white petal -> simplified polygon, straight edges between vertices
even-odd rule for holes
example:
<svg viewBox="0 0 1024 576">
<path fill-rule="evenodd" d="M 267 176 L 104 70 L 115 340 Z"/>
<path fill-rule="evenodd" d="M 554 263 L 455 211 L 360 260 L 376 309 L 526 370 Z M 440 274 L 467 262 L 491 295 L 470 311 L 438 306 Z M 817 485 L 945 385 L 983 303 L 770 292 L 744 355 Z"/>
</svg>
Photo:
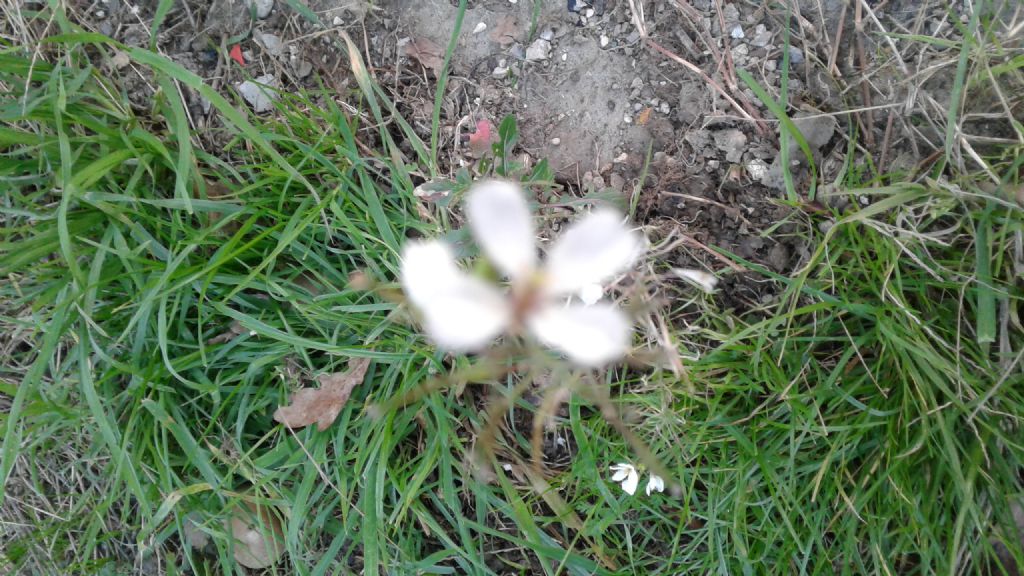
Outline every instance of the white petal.
<svg viewBox="0 0 1024 576">
<path fill-rule="evenodd" d="M 450 248 L 446 243 L 435 240 L 410 242 L 404 246 L 401 260 L 401 279 L 404 291 L 411 301 L 418 306 L 423 306 L 438 294 L 450 292 L 453 287 L 459 284 L 461 278 L 464 274 L 458 267 Z"/>
<path fill-rule="evenodd" d="M 622 489 L 630 495 L 633 495 L 638 487 L 639 479 L 638 473 L 633 469 L 622 483 Z"/>
<path fill-rule="evenodd" d="M 603 295 L 603 289 L 601 285 L 596 283 L 594 284 L 588 284 L 582 287 L 579 292 L 579 297 L 582 302 L 587 305 L 592 305 L 600 301 Z"/>
<path fill-rule="evenodd" d="M 671 271 L 681 278 L 694 284 L 699 288 L 708 293 L 712 293 L 718 281 L 717 277 L 701 270 L 675 268 Z"/>
<path fill-rule="evenodd" d="M 574 292 L 588 284 L 600 284 L 629 267 L 639 254 L 642 246 L 640 235 L 626 228 L 619 213 L 610 209 L 601 209 L 593 212 L 571 226 L 557 239 L 548 255 L 546 266 L 549 292 L 555 294 Z"/>
<path fill-rule="evenodd" d="M 634 468 L 631 464 L 621 463 L 611 466 L 611 469 L 614 473 L 612 477 L 612 482 L 622 482 L 629 474 L 634 472 Z"/>
<path fill-rule="evenodd" d="M 510 312 L 507 301 L 499 290 L 459 270 L 449 248 L 440 241 L 409 243 L 403 251 L 402 276 L 403 288 L 412 302 L 422 313 L 427 334 L 439 347 L 454 351 L 468 351 L 485 347 L 509 324 Z"/>
<path fill-rule="evenodd" d="M 649 481 L 646 488 L 646 493 L 649 497 L 651 493 L 655 491 L 660 492 L 664 492 L 664 480 L 659 476 L 651 474 Z"/>
<path fill-rule="evenodd" d="M 591 306 L 581 306 L 573 305 L 565 306 L 550 304 L 542 307 L 527 318 L 527 324 L 534 335 L 546 345 L 565 353 L 573 362 L 588 366 L 597 366 L 620 357 L 629 349 L 631 337 L 631 325 L 625 314 L 615 307 L 607 304 L 598 304 Z"/>
<path fill-rule="evenodd" d="M 479 183 L 473 187 L 466 198 L 466 212 L 472 232 L 480 247 L 496 267 L 507 276 L 515 278 L 530 273 L 536 266 L 535 232 L 529 208 L 522 191 L 518 186 L 509 182 L 492 180 Z"/>
</svg>

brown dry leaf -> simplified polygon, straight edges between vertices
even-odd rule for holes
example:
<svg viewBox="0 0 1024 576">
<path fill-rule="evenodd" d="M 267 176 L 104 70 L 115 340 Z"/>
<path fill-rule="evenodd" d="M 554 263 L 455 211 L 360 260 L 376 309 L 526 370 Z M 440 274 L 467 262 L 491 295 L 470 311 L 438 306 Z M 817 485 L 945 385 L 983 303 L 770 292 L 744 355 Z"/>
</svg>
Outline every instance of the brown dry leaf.
<svg viewBox="0 0 1024 576">
<path fill-rule="evenodd" d="M 510 15 L 505 15 L 499 21 L 490 35 L 491 40 L 495 41 L 504 47 L 509 45 L 515 42 L 515 36 L 518 28 L 516 19 Z"/>
<path fill-rule="evenodd" d="M 651 114 L 652 109 L 650 107 L 646 107 L 638 114 L 637 119 L 637 124 L 643 126 L 649 121 Z"/>
<path fill-rule="evenodd" d="M 232 510 L 229 525 L 234 542 L 234 558 L 242 566 L 253 569 L 267 568 L 277 562 L 284 551 L 284 535 L 280 520 L 267 506 L 262 506 L 246 501 L 243 506 L 237 506 Z"/>
<path fill-rule="evenodd" d="M 206 345 L 210 345 L 228 342 L 237 336 L 244 334 L 248 331 L 236 320 L 229 326 L 228 330 L 208 340 Z"/>
<path fill-rule="evenodd" d="M 421 65 L 434 71 L 435 75 L 440 75 L 443 65 L 445 52 L 442 48 L 432 41 L 426 38 L 412 39 L 405 47 L 405 53 L 409 56 L 419 61 Z"/>
<path fill-rule="evenodd" d="M 354 358 L 349 360 L 348 371 L 328 374 L 322 374 L 317 377 L 321 388 L 301 388 L 292 394 L 290 405 L 280 406 L 274 413 L 275 420 L 291 428 L 300 428 L 316 423 L 318 430 L 323 431 L 333 423 L 349 398 L 354 387 L 362 382 L 371 360 L 367 358 Z"/>
</svg>

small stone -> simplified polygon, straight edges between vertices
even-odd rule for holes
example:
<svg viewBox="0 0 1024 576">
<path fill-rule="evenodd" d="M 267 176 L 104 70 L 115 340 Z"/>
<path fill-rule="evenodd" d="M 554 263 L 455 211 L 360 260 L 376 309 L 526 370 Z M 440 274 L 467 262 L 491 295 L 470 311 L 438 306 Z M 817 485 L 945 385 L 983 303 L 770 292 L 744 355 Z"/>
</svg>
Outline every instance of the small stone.
<svg viewBox="0 0 1024 576">
<path fill-rule="evenodd" d="M 804 60 L 804 55 L 803 51 L 799 48 L 794 46 L 789 46 L 790 64 L 796 65 L 801 64 Z"/>
<path fill-rule="evenodd" d="M 312 64 L 308 61 L 303 59 L 293 64 L 294 69 L 295 67 L 296 75 L 300 78 L 304 78 L 310 74 L 312 70 Z"/>
<path fill-rule="evenodd" d="M 600 42 L 600 47 L 604 48 L 607 47 L 610 42 L 610 38 L 606 35 L 605 34 L 601 34 L 599 42 Z"/>
<path fill-rule="evenodd" d="M 525 58 L 526 54 L 521 44 L 517 43 L 513 44 L 508 53 L 513 59 L 521 60 Z"/>
<path fill-rule="evenodd" d="M 539 38 L 544 40 L 550 42 L 554 39 L 554 31 L 550 28 L 546 28 L 539 34 Z"/>
<path fill-rule="evenodd" d="M 643 109 L 643 105 L 641 103 L 637 102 L 638 103 L 634 103 L 633 108 L 635 111 L 639 111 Z"/>
<path fill-rule="evenodd" d="M 768 166 L 763 159 L 754 159 L 747 164 L 746 167 L 747 172 L 751 179 L 758 182 L 761 182 L 767 174 L 768 170 Z"/>
<path fill-rule="evenodd" d="M 747 137 L 743 132 L 737 129 L 716 130 L 713 135 L 715 147 L 721 151 L 726 153 L 726 160 L 729 162 L 739 162 L 747 142 Z"/>
<path fill-rule="evenodd" d="M 563 53 L 561 56 L 561 59 L 564 63 L 567 59 L 567 53 Z"/>
<path fill-rule="evenodd" d="M 631 90 L 632 89 L 641 89 L 643 86 L 643 80 L 639 77 L 635 77 L 632 81 L 630 85 Z"/>
<path fill-rule="evenodd" d="M 671 112 L 671 108 L 668 102 L 666 102 L 662 101 L 659 107 L 659 111 L 663 114 L 667 115 Z"/>
<path fill-rule="evenodd" d="M 765 64 L 765 70 L 771 72 L 776 70 L 777 68 L 777 64 L 775 60 L 766 60 L 764 66 Z"/>
<path fill-rule="evenodd" d="M 745 37 L 745 35 L 741 25 L 737 24 L 732 28 L 730 32 L 730 36 L 734 39 L 741 39 Z"/>
<path fill-rule="evenodd" d="M 628 159 L 628 154 L 625 152 L 621 152 L 613 161 L 614 164 L 618 164 L 625 163 Z"/>
<path fill-rule="evenodd" d="M 282 56 L 284 48 L 284 45 L 281 39 L 277 35 L 255 32 L 254 38 L 263 48 L 269 55 L 276 57 Z"/>
<path fill-rule="evenodd" d="M 479 34 L 479 33 L 484 31 L 487 27 L 486 23 L 482 22 L 479 22 L 475 27 L 472 33 L 475 34 Z"/>
<path fill-rule="evenodd" d="M 527 61 L 542 61 L 550 58 L 551 46 L 550 42 L 546 40 L 538 38 L 526 49 L 525 57 Z"/>
<path fill-rule="evenodd" d="M 592 18 L 595 14 L 595 10 L 592 8 L 587 8 L 584 13 L 585 18 Z"/>
<path fill-rule="evenodd" d="M 100 19 L 104 19 L 106 16 L 106 12 L 103 10 L 97 10 L 94 14 L 95 18 Z"/>
<path fill-rule="evenodd" d="M 336 26 L 340 26 L 344 24 L 344 20 L 339 16 L 335 16 L 332 21 L 333 25 Z"/>
<path fill-rule="evenodd" d="M 516 5 L 518 2 L 518 0 L 509 0 L 509 3 L 513 5 Z"/>
<path fill-rule="evenodd" d="M 771 33 L 765 32 L 757 35 L 751 40 L 751 44 L 757 47 L 766 47 L 770 42 L 772 37 Z"/>
<path fill-rule="evenodd" d="M 623 122 L 627 124 L 631 124 L 632 122 L 632 118 L 629 114 L 625 114 L 623 117 Z"/>
<path fill-rule="evenodd" d="M 276 78 L 270 74 L 258 77 L 253 81 L 245 81 L 238 85 L 238 91 L 246 102 L 251 106 L 256 113 L 261 113 L 273 109 L 273 103 L 278 98 L 278 94 L 274 89 L 277 85 Z"/>
<path fill-rule="evenodd" d="M 258 19 L 266 19 L 270 14 L 273 8 L 274 0 L 248 0 L 247 5 L 255 8 L 256 15 Z"/>
<path fill-rule="evenodd" d="M 110 65 L 119 70 L 129 65 L 131 61 L 130 57 L 125 52 L 121 51 L 117 51 L 114 55 L 110 60 Z"/>
<path fill-rule="evenodd" d="M 551 142 L 552 145 L 556 146 L 560 145 L 561 141 L 560 138 L 556 137 L 554 138 L 552 138 L 550 142 Z"/>
<path fill-rule="evenodd" d="M 739 44 L 732 49 L 733 57 L 738 59 L 746 57 L 749 53 L 749 47 L 745 44 Z"/>
</svg>

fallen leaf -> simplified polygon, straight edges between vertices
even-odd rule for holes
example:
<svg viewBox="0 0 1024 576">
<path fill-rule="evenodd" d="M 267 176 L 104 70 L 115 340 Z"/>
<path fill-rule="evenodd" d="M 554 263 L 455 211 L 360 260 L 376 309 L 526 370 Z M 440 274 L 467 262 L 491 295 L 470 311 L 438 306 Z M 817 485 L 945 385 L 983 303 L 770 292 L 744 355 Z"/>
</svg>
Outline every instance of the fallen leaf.
<svg viewBox="0 0 1024 576">
<path fill-rule="evenodd" d="M 481 156 L 489 150 L 493 139 L 492 131 L 490 122 L 486 120 L 479 120 L 476 125 L 476 131 L 469 135 L 468 143 L 471 152 L 476 156 Z"/>
<path fill-rule="evenodd" d="M 228 330 L 208 340 L 207 343 L 209 345 L 225 343 L 240 335 L 244 334 L 248 331 L 236 320 L 229 326 Z"/>
<path fill-rule="evenodd" d="M 229 522 L 230 531 L 234 540 L 234 558 L 242 566 L 253 569 L 267 568 L 277 562 L 284 551 L 283 539 L 284 535 L 280 520 L 267 506 L 262 506 L 246 501 L 243 506 L 237 506 L 233 509 Z"/>
<path fill-rule="evenodd" d="M 240 65 L 244 66 L 245 64 L 240 45 L 236 44 L 231 48 L 228 55 Z"/>
<path fill-rule="evenodd" d="M 515 42 L 515 37 L 517 30 L 517 21 L 512 15 L 506 15 L 499 20 L 489 37 L 496 42 L 503 46 L 507 46 Z"/>
<path fill-rule="evenodd" d="M 291 428 L 300 428 L 316 423 L 318 430 L 323 431 L 333 423 L 349 398 L 354 387 L 363 381 L 370 362 L 368 358 L 354 358 L 349 361 L 348 371 L 328 374 L 321 374 L 317 378 L 321 388 L 301 388 L 292 394 L 290 405 L 280 406 L 274 413 L 274 420 Z"/>
<path fill-rule="evenodd" d="M 409 56 L 419 61 L 421 65 L 434 71 L 435 75 L 440 75 L 443 65 L 445 52 L 442 48 L 432 41 L 426 38 L 418 38 L 410 41 L 405 47 L 405 53 Z"/>
<path fill-rule="evenodd" d="M 652 109 L 650 107 L 646 107 L 638 114 L 636 124 L 643 126 L 648 122 L 650 118 Z"/>
</svg>

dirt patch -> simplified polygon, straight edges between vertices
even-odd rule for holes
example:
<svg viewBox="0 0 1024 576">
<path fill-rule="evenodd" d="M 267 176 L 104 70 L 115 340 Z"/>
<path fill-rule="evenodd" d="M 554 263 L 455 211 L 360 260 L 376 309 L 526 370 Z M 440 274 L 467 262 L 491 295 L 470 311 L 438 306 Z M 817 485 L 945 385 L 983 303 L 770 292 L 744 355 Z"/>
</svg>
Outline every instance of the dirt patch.
<svg viewBox="0 0 1024 576">
<path fill-rule="evenodd" d="M 916 3 L 900 2 L 854 10 L 839 0 L 804 1 L 790 7 L 705 0 L 637 2 L 622 0 L 551 2 L 473 0 L 466 9 L 451 62 L 451 74 L 440 112 L 441 164 L 453 171 L 469 162 L 463 142 L 472 127 L 513 115 L 520 125 L 517 158 L 528 164 L 546 159 L 561 184 L 572 194 L 619 193 L 625 202 L 639 189 L 638 218 L 654 230 L 684 234 L 709 249 L 695 249 L 692 241 L 666 257 L 668 264 L 730 274 L 744 267 L 709 252 L 717 248 L 786 275 L 809 254 L 801 230 L 812 223 L 785 203 L 788 171 L 796 197 L 809 193 L 813 166 L 819 183 L 834 182 L 847 172 L 912 171 L 942 145 L 942 127 L 936 120 L 948 102 L 950 66 L 935 66 L 937 47 L 878 34 L 884 32 L 942 35 L 956 31 L 958 15 L 936 5 L 923 10 Z M 175 3 L 156 36 L 158 49 L 227 94 L 245 93 L 238 104 L 272 113 L 274 98 L 300 88 L 328 87 L 338 100 L 358 104 L 339 33 L 347 32 L 361 49 L 369 69 L 422 139 L 431 137 L 437 69 L 456 27 L 459 3 L 446 0 L 314 0 L 303 12 L 271 0 L 217 0 Z M 80 7 L 78 15 L 87 26 L 133 46 L 148 46 L 153 8 L 114 1 Z M 788 112 L 807 143 L 811 157 L 791 138 L 785 140 L 788 164 L 784 166 L 779 124 L 742 76 L 743 71 L 772 99 L 782 99 L 784 77 Z M 185 89 L 191 119 L 212 148 L 218 143 L 217 116 L 205 99 Z M 151 90 L 143 74 L 114 57 L 106 66 L 122 79 L 139 108 L 148 107 Z M 748 289 L 743 297 L 722 296 L 724 306 L 746 310 L 768 299 L 762 279 L 754 285 L 733 278 Z M 998 135 L 1011 128 L 984 125 L 988 103 L 971 102 L 975 129 Z M 915 84 L 906 81 L 916 70 L 923 76 Z M 860 149 L 850 155 L 851 137 Z M 830 207 L 842 211 L 845 199 Z"/>
</svg>

